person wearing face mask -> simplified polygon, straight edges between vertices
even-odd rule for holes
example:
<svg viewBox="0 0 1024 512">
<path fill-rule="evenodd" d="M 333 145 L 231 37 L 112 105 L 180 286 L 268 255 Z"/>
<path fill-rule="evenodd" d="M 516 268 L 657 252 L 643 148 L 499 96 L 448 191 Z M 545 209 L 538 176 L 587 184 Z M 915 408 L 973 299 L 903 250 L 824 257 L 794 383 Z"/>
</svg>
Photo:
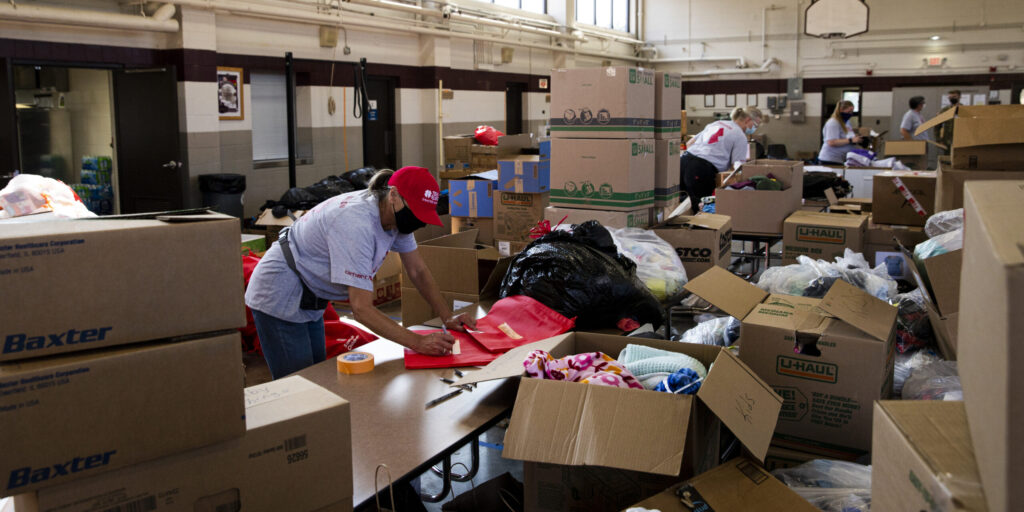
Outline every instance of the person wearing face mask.
<svg viewBox="0 0 1024 512">
<path fill-rule="evenodd" d="M 924 96 L 914 96 L 909 101 L 909 109 L 904 115 L 901 122 L 900 129 L 901 134 L 904 140 L 930 140 L 930 133 L 925 131 L 918 135 L 915 135 L 915 131 L 925 121 L 922 112 L 926 104 Z"/>
<path fill-rule="evenodd" d="M 949 155 L 951 151 L 953 136 L 953 120 L 950 120 L 935 127 L 935 134 L 938 142 L 945 146 L 944 154 Z M 950 90 L 948 94 L 949 105 L 942 109 L 939 114 L 955 107 L 959 104 L 961 93 L 959 90 Z"/>
<path fill-rule="evenodd" d="M 824 142 L 819 152 L 818 159 L 820 164 L 827 165 L 844 166 L 847 153 L 857 148 L 863 137 L 856 134 L 851 125 L 850 120 L 853 116 L 854 104 L 846 99 L 838 102 L 832 115 L 824 126 L 822 132 Z"/>
<path fill-rule="evenodd" d="M 690 199 L 695 212 L 702 198 L 713 195 L 716 185 L 716 175 L 731 168 L 735 162 L 743 162 L 749 159 L 748 137 L 754 134 L 762 121 L 762 112 L 755 107 L 736 107 L 731 114 L 731 120 L 723 120 L 710 123 L 697 135 L 690 139 L 687 144 L 687 149 L 680 157 L 680 182 Z"/>
<path fill-rule="evenodd" d="M 367 189 L 334 196 L 313 208 L 284 231 L 255 268 L 245 294 L 246 305 L 251 309 L 264 354 L 274 380 L 326 359 L 323 313 L 329 300 L 349 300 L 356 320 L 378 335 L 423 354 L 444 355 L 451 351 L 455 339 L 448 333 L 421 335 L 400 326 L 373 306 L 374 293 L 373 278 L 389 251 L 398 251 L 407 274 L 417 289 L 449 328 L 462 330 L 462 324 L 475 328 L 475 320 L 465 314 L 453 316 L 417 249 L 412 233 L 428 224 L 443 225 L 436 211 L 439 194 L 438 184 L 426 168 L 404 167 L 396 171 L 383 170 L 374 175 Z"/>
</svg>

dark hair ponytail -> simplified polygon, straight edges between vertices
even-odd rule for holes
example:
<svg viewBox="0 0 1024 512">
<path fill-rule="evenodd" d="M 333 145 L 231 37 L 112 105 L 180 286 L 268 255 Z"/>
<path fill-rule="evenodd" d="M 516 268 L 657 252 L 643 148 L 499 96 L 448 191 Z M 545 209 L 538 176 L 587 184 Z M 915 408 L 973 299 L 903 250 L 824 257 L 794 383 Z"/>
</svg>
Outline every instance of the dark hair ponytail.
<svg viewBox="0 0 1024 512">
<path fill-rule="evenodd" d="M 390 169 L 382 169 L 372 176 L 368 183 L 368 192 L 376 197 L 379 201 L 383 201 L 386 197 L 390 189 L 390 187 L 388 183 L 394 171 Z"/>
</svg>

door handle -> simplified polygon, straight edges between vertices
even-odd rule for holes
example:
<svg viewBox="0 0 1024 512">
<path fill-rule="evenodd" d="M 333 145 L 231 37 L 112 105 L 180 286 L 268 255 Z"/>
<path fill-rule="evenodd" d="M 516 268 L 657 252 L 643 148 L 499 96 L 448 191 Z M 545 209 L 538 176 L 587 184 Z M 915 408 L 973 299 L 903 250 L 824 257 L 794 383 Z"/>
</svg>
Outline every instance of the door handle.
<svg viewBox="0 0 1024 512">
<path fill-rule="evenodd" d="M 168 169 L 176 169 L 181 168 L 182 164 L 181 162 L 173 161 L 175 160 L 170 160 L 170 161 L 162 165 L 163 168 Z"/>
</svg>

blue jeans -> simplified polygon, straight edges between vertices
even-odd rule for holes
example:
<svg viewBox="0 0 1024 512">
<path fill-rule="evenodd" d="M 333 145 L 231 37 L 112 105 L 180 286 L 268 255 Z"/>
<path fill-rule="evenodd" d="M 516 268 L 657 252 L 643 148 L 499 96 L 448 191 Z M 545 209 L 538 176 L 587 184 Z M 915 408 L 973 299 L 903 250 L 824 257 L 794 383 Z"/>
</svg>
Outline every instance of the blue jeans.
<svg viewBox="0 0 1024 512">
<path fill-rule="evenodd" d="M 256 310 L 252 310 L 254 321 L 259 337 L 261 347 L 273 378 L 278 379 L 322 361 L 326 358 L 324 322 L 322 318 L 307 323 L 296 323 L 283 320 Z"/>
</svg>

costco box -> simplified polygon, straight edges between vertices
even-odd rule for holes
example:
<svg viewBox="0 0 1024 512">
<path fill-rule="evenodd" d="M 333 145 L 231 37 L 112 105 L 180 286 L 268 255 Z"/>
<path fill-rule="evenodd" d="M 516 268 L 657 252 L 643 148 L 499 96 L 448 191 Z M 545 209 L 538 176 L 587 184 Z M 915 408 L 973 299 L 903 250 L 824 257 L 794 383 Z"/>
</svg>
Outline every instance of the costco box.
<svg viewBox="0 0 1024 512">
<path fill-rule="evenodd" d="M 471 230 L 476 230 L 477 234 L 476 243 L 484 245 L 494 246 L 494 218 L 459 217 L 452 217 L 452 233 L 459 233 Z"/>
<path fill-rule="evenodd" d="M 655 163 L 655 144 L 654 140 L 634 139 L 600 140 L 592 139 L 560 139 L 552 139 L 552 180 L 551 201 L 553 206 L 605 210 L 629 211 L 654 206 Z"/>
<path fill-rule="evenodd" d="M 742 321 L 740 358 L 785 399 L 777 428 L 780 434 L 845 449 L 868 451 L 871 443 L 871 401 L 890 397 L 892 389 L 896 308 L 841 280 L 837 280 L 822 299 L 770 294 L 721 268 L 712 268 L 686 284 L 685 288 Z"/>
<path fill-rule="evenodd" d="M 550 169 L 550 160 L 534 155 L 523 155 L 507 160 L 499 160 L 497 190 L 521 193 L 544 193 L 550 191 L 551 176 Z"/>
<path fill-rule="evenodd" d="M 622 212 L 567 208 L 550 206 L 545 209 L 544 219 L 550 222 L 553 229 L 560 222 L 564 225 L 571 225 L 580 224 L 589 220 L 595 220 L 605 227 L 620 228 L 633 227 L 645 229 L 651 224 L 650 209 L 643 209 Z"/>
<path fill-rule="evenodd" d="M 485 367 L 458 381 L 456 385 L 523 376 L 523 360 L 532 350 L 544 350 L 557 358 L 579 353 L 599 351 L 615 357 L 629 344 L 637 343 L 694 357 L 710 369 L 696 396 L 594 385 L 575 382 L 522 378 L 504 442 L 502 457 L 524 461 L 575 466 L 600 466 L 663 475 L 676 476 L 704 465 L 700 457 L 708 444 L 689 444 L 694 439 L 688 429 L 705 424 L 705 414 L 712 413 L 733 432 L 754 457 L 764 458 L 782 401 L 773 391 L 735 356 L 720 347 L 647 339 L 641 340 L 602 334 L 578 332 L 565 334 L 512 349 Z M 708 464 L 716 465 L 716 456 Z"/>
<path fill-rule="evenodd" d="M 18 512 L 50 511 L 89 512 L 102 509 L 128 511 L 315 510 L 347 499 L 347 511 L 352 508 L 352 452 L 349 402 L 300 376 L 291 376 L 245 389 L 245 436 L 238 439 L 140 464 L 94 477 L 16 497 Z M 323 485 L 325 476 L 330 479 L 331 485 Z"/>
<path fill-rule="evenodd" d="M 1022 162 L 1018 171 L 978 170 L 967 170 L 955 169 L 940 163 L 937 172 L 936 200 L 935 211 L 938 212 L 963 208 L 964 184 L 968 181 L 1017 180 L 1024 180 L 1024 162 Z"/>
<path fill-rule="evenodd" d="M 655 98 L 654 71 L 641 68 L 619 66 L 554 70 L 551 75 L 550 133 L 553 139 L 577 137 L 584 138 L 654 138 L 654 108 Z"/>
<path fill-rule="evenodd" d="M 748 511 L 773 512 L 814 512 L 819 510 L 772 475 L 755 460 L 744 456 L 729 461 L 684 483 L 674 485 L 660 493 L 633 506 L 664 512 L 691 512 L 698 510 L 721 512 L 744 512 Z M 679 499 L 685 495 L 697 507 L 693 508 L 684 505 Z"/>
<path fill-rule="evenodd" d="M 792 213 L 800 209 L 802 201 L 803 187 L 803 163 L 798 161 L 772 160 L 754 160 L 745 164 L 716 190 L 716 213 L 731 216 L 734 231 L 740 233 L 767 234 L 782 234 L 784 220 Z M 770 174 L 783 184 L 783 190 L 778 191 L 760 190 L 736 190 L 723 187 L 732 183 L 743 181 L 751 177 Z M 731 173 L 719 173 L 727 176 Z"/>
<path fill-rule="evenodd" d="M 987 510 L 967 422 L 967 415 L 962 401 L 879 401 L 874 404 L 871 506 L 877 510 L 908 510 L 981 511 Z"/>
<path fill-rule="evenodd" d="M 962 277 L 961 281 L 958 365 L 974 450 L 990 511 L 1024 509 L 1024 487 L 1018 484 L 1024 476 L 1024 422 L 1020 411 L 1024 411 L 1024 399 L 1021 368 L 1024 360 L 1021 350 L 1024 345 L 1024 256 L 1020 249 L 1024 246 L 1024 181 L 993 181 L 989 182 L 968 182 L 965 187 L 965 217 Z"/>
<path fill-rule="evenodd" d="M 681 120 L 676 113 L 681 110 L 682 100 L 682 75 L 678 73 L 662 72 L 655 72 L 655 88 L 654 135 L 656 139 L 678 139 L 681 135 Z"/>
<path fill-rule="evenodd" d="M 11 362 L 0 363 L 0 430 L 7 439 L 0 462 L 0 496 L 22 493 L 80 479 L 168 455 L 240 437 L 245 429 L 242 392 L 243 380 L 240 336 L 234 333 L 182 341 L 162 341 Z"/>
<path fill-rule="evenodd" d="M 513 155 L 521 154 L 522 150 L 532 145 L 532 138 L 527 134 L 519 134 L 499 136 L 497 146 L 492 146 L 477 144 L 473 144 L 470 149 L 470 167 L 474 172 L 492 170 L 497 169 L 497 164 L 498 160 Z"/>
<path fill-rule="evenodd" d="M 452 217 L 473 217 L 488 218 L 494 216 L 494 197 L 497 176 L 497 172 L 487 172 L 472 175 L 467 177 L 449 181 L 450 192 L 449 203 L 449 212 Z"/>
<path fill-rule="evenodd" d="M 21 359 L 244 326 L 243 279 L 239 249 L 240 225 L 237 218 L 216 214 L 173 217 L 173 221 L 110 219 L 74 220 L 8 225 L 0 233 L 0 288 L 11 307 L 0 308 L 0 360 Z"/>
<path fill-rule="evenodd" d="M 378 306 L 392 302 L 401 298 L 401 282 L 402 266 L 400 255 L 394 252 L 390 252 L 386 257 L 374 276 L 373 280 L 374 292 L 373 305 Z M 350 302 L 346 300 L 344 301 L 336 301 L 348 307 Z"/>
<path fill-rule="evenodd" d="M 530 241 L 530 230 L 544 219 L 544 209 L 548 206 L 549 198 L 549 193 L 534 194 L 509 192 L 502 191 L 498 193 L 495 203 L 494 228 L 494 234 L 497 239 L 516 241 Z"/>
<path fill-rule="evenodd" d="M 679 139 L 655 140 L 655 207 L 667 207 L 679 203 L 680 193 L 680 143 Z"/>
<path fill-rule="evenodd" d="M 727 269 L 731 262 L 732 240 L 732 225 L 730 216 L 714 214 L 701 214 L 694 216 L 678 216 L 671 218 L 663 224 L 653 227 L 655 234 L 673 246 L 685 268 L 687 277 L 691 280 L 715 265 Z"/>
<path fill-rule="evenodd" d="M 936 172 L 898 171 L 886 171 L 873 176 L 872 216 L 875 223 L 915 226 L 924 226 L 928 217 L 935 213 Z M 895 181 L 896 177 L 902 182 L 904 190 L 899 189 Z"/>
<path fill-rule="evenodd" d="M 1024 105 L 1007 105 L 971 106 L 959 105 L 943 112 L 923 124 L 917 129 L 916 134 L 923 133 L 944 122 L 952 120 L 954 129 L 951 153 L 952 166 L 957 169 L 1020 170 L 1024 159 Z"/>
<path fill-rule="evenodd" d="M 471 159 L 471 148 L 475 141 L 474 137 L 471 133 L 466 135 L 447 136 L 443 138 L 444 161 L 446 165 L 451 164 L 458 166 L 464 163 L 469 163 Z"/>
<path fill-rule="evenodd" d="M 858 215 L 797 211 L 785 220 L 783 231 L 783 265 L 796 263 L 797 256 L 803 255 L 815 259 L 820 259 L 832 262 L 834 258 L 843 256 L 846 248 L 863 253 L 868 217 Z"/>
</svg>

